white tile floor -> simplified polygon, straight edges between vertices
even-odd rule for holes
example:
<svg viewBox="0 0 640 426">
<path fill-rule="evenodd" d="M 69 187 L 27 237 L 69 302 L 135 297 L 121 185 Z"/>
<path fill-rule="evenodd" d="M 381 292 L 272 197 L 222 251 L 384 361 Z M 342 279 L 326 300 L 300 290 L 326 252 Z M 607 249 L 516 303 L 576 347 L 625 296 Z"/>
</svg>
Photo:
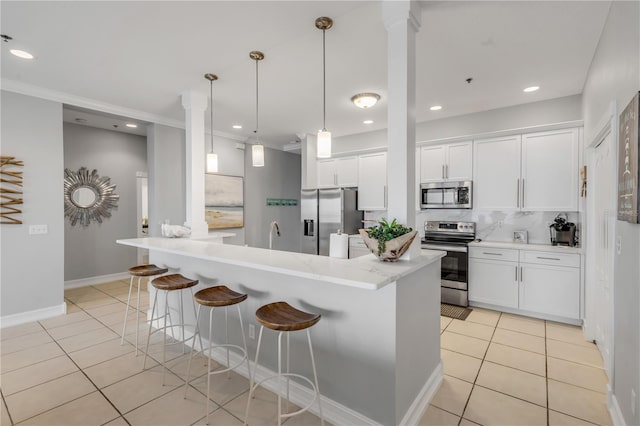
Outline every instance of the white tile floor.
<svg viewBox="0 0 640 426">
<path fill-rule="evenodd" d="M 159 352 L 152 353 L 147 372 L 141 370 L 141 357 L 134 356 L 135 320 L 130 312 L 125 346 L 119 345 L 129 282 L 124 280 L 64 292 L 68 307 L 68 315 L 1 330 L 1 425 L 200 425 L 205 423 L 206 367 L 203 362 L 194 364 L 188 396 L 183 398 L 187 358 L 177 346 L 171 350 L 166 386 L 162 386 L 162 369 L 158 366 Z M 441 317 L 442 351 L 445 379 L 419 425 L 607 425 L 611 423 L 606 407 L 605 389 L 607 381 L 598 351 L 592 343 L 584 341 L 579 328 L 475 308 L 465 322 Z M 248 380 L 234 373 L 229 380 L 212 379 L 212 388 L 210 425 L 242 425 L 248 389 Z M 260 388 L 252 407 L 250 425 L 275 424 L 275 394 Z M 286 420 L 289 426 L 319 424 L 319 419 L 310 413 Z M 141 312 L 148 310 L 148 295 L 144 291 L 141 300 Z"/>
</svg>

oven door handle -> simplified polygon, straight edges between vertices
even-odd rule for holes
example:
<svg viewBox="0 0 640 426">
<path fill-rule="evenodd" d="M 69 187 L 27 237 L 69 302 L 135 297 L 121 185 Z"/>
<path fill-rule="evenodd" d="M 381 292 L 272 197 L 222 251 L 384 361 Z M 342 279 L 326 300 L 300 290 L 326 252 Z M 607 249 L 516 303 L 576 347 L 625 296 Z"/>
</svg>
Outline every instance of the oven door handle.
<svg viewBox="0 0 640 426">
<path fill-rule="evenodd" d="M 444 251 L 458 252 L 465 253 L 468 251 L 466 246 L 459 246 L 443 245 L 425 244 L 421 244 L 422 248 L 425 249 Z"/>
</svg>

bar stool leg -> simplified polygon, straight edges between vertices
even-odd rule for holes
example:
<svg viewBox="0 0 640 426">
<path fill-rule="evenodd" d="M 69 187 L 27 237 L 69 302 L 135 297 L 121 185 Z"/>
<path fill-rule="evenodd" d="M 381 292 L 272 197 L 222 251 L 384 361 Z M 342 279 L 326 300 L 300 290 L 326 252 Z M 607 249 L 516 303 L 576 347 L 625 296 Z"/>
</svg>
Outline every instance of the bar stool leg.
<svg viewBox="0 0 640 426">
<path fill-rule="evenodd" d="M 186 400 L 190 376 L 190 371 L 192 363 L 193 355 L 195 349 L 195 345 L 196 333 L 199 337 L 200 333 L 199 326 L 199 319 L 202 305 L 199 305 L 196 316 L 196 324 L 193 338 L 193 342 L 189 359 L 188 368 L 186 377 L 185 382 L 185 390 L 184 397 Z M 201 346 L 201 350 L 205 350 Z"/>
<path fill-rule="evenodd" d="M 239 304 L 236 305 L 236 306 L 238 313 L 241 327 L 241 331 L 245 353 L 248 372 L 248 376 L 251 377 L 251 371 L 249 357 L 248 349 L 245 334 L 242 316 Z"/>
<path fill-rule="evenodd" d="M 191 288 L 191 297 L 194 313 L 199 312 L 200 308 L 202 305 L 198 304 L 198 308 L 196 310 L 196 303 L 195 301 L 193 288 Z M 204 349 L 201 338 L 201 334 L 199 333 L 198 332 L 198 337 L 200 345 L 200 352 L 204 351 Z M 199 326 L 196 318 L 196 328 L 197 330 Z M 195 346 L 195 330 L 194 333 L 194 337 L 193 346 Z"/>
<path fill-rule="evenodd" d="M 138 278 L 138 289 L 137 293 L 136 312 L 136 346 L 135 344 L 136 350 L 136 356 L 138 356 L 139 351 L 138 346 L 139 326 L 139 322 L 140 300 L 140 294 L 141 282 L 141 278 Z M 126 325 L 126 318 L 125 320 L 125 327 Z M 123 336 L 124 338 L 124 334 L 123 332 Z"/>
<path fill-rule="evenodd" d="M 162 386 L 165 386 L 166 360 L 166 341 L 167 335 L 166 331 L 167 327 L 167 318 L 169 315 L 169 291 L 165 291 L 166 295 L 165 302 L 164 329 L 163 330 L 163 355 L 162 359 L 163 367 Z M 173 331 L 173 321 L 171 321 L 171 328 Z"/>
<path fill-rule="evenodd" d="M 318 400 L 318 407 L 322 426 L 324 426 L 324 418 L 322 413 L 321 400 L 321 395 L 319 389 L 318 380 L 317 376 L 314 356 L 310 334 L 308 327 L 306 331 L 308 340 L 312 365 L 315 386 L 316 388 L 316 392 Z"/>
<path fill-rule="evenodd" d="M 213 313 L 215 309 L 214 307 L 211 307 L 209 317 L 209 346 L 207 368 L 207 387 L 206 410 L 206 424 L 209 424 L 210 388 L 211 374 L 210 376 L 211 370 L 212 349 L 213 343 L 212 337 L 213 331 Z"/>
<path fill-rule="evenodd" d="M 135 276 L 131 275 L 130 282 L 130 286 L 128 295 L 127 306 L 126 308 L 124 321 L 122 334 L 121 341 L 121 345 L 123 345 L 126 331 L 126 327 L 128 316 L 128 315 L 130 304 L 131 295 L 133 284 L 134 277 Z"/>
<path fill-rule="evenodd" d="M 248 399 L 247 404 L 244 421 L 244 426 L 248 425 L 247 424 L 250 406 L 250 404 L 254 390 L 255 376 L 257 369 L 259 359 L 259 355 L 261 346 L 262 334 L 263 334 L 264 326 L 261 325 L 259 335 L 256 352 L 256 356 L 254 366 L 254 370 L 253 375 L 250 375 L 250 385 Z"/>
<path fill-rule="evenodd" d="M 181 324 L 181 328 L 182 332 L 181 335 L 180 340 L 184 341 L 185 339 L 184 317 L 183 296 L 183 291 L 179 289 L 179 293 L 180 303 L 179 308 Z M 185 353 L 185 346 L 183 342 L 182 346 L 183 350 L 183 356 Z"/>
<path fill-rule="evenodd" d="M 148 355 L 148 351 L 150 339 L 151 332 L 154 316 L 155 310 L 156 310 L 158 294 L 158 289 L 155 293 L 153 305 L 151 313 L 151 318 L 149 322 L 149 325 L 146 345 L 143 366 L 143 370 L 146 369 L 146 360 Z"/>
<path fill-rule="evenodd" d="M 278 334 L 278 411 L 277 409 L 278 420 L 277 425 L 281 426 L 282 418 L 282 406 L 281 402 L 282 396 L 281 398 L 282 390 L 282 353 L 281 355 L 282 348 L 282 336 L 283 332 L 281 330 Z"/>
<path fill-rule="evenodd" d="M 290 384 L 290 378 L 288 375 L 290 372 L 290 336 L 291 332 L 286 332 L 286 346 L 287 344 L 286 352 L 286 356 L 287 360 L 286 365 L 286 407 L 285 409 L 287 414 L 289 412 Z"/>
</svg>

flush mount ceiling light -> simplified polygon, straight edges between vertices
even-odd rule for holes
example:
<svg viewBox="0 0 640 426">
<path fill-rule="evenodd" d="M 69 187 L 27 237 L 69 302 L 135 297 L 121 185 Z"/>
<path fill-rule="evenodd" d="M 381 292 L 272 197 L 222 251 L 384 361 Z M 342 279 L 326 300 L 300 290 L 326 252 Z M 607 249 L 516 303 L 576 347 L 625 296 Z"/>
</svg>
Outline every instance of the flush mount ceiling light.
<svg viewBox="0 0 640 426">
<path fill-rule="evenodd" d="M 242 126 L 240 125 L 233 125 L 232 128 L 235 129 L 242 129 Z"/>
<path fill-rule="evenodd" d="M 211 104 L 210 109 L 211 129 L 211 151 L 207 154 L 206 161 L 206 173 L 218 173 L 218 158 L 217 154 L 213 150 L 213 88 L 213 81 L 215 81 L 219 78 L 214 74 L 208 73 L 203 76 L 210 82 L 210 94 Z"/>
<path fill-rule="evenodd" d="M 256 124 L 254 132 L 256 136 L 256 143 L 252 147 L 252 163 L 253 167 L 264 167 L 264 147 L 260 141 L 258 133 L 259 123 L 258 117 L 259 107 L 258 109 L 259 104 L 258 67 L 259 61 L 264 60 L 264 54 L 259 51 L 251 51 L 249 57 L 253 60 L 255 60 L 256 68 Z"/>
<path fill-rule="evenodd" d="M 20 58 L 27 59 L 33 59 L 34 57 L 32 54 L 26 51 L 17 49 L 10 49 L 10 53 Z"/>
<path fill-rule="evenodd" d="M 132 123 L 128 123 L 127 122 L 126 127 L 131 128 L 136 128 L 138 127 L 137 124 Z"/>
<path fill-rule="evenodd" d="M 365 120 L 364 119 L 363 124 L 373 124 L 373 120 Z"/>
<path fill-rule="evenodd" d="M 531 86 L 524 89 L 522 90 L 527 93 L 538 91 L 540 87 L 538 86 Z"/>
<path fill-rule="evenodd" d="M 380 95 L 373 93 L 362 93 L 351 96 L 351 100 L 357 107 L 365 109 L 373 106 L 377 103 L 380 98 Z"/>
<path fill-rule="evenodd" d="M 331 132 L 326 130 L 326 59 L 325 36 L 326 30 L 331 28 L 333 24 L 332 19 L 327 17 L 320 17 L 316 19 L 315 24 L 316 28 L 322 30 L 323 52 L 323 128 L 317 133 L 317 158 L 327 158 L 331 157 Z"/>
<path fill-rule="evenodd" d="M 430 109 L 432 111 L 437 111 L 442 109 L 442 106 L 438 105 L 433 105 L 435 106 L 431 106 Z"/>
</svg>

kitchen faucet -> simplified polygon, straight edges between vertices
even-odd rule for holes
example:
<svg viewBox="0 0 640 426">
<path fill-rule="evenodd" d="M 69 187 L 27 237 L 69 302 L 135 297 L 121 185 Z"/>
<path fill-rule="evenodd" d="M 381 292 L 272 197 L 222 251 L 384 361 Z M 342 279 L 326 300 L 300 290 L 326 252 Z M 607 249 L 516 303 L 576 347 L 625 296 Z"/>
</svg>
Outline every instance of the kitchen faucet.
<svg viewBox="0 0 640 426">
<path fill-rule="evenodd" d="M 269 238 L 269 248 L 271 251 L 272 247 L 273 232 L 275 228 L 276 234 L 277 236 L 281 236 L 279 225 L 276 221 L 272 221 L 270 225 Z"/>
</svg>

